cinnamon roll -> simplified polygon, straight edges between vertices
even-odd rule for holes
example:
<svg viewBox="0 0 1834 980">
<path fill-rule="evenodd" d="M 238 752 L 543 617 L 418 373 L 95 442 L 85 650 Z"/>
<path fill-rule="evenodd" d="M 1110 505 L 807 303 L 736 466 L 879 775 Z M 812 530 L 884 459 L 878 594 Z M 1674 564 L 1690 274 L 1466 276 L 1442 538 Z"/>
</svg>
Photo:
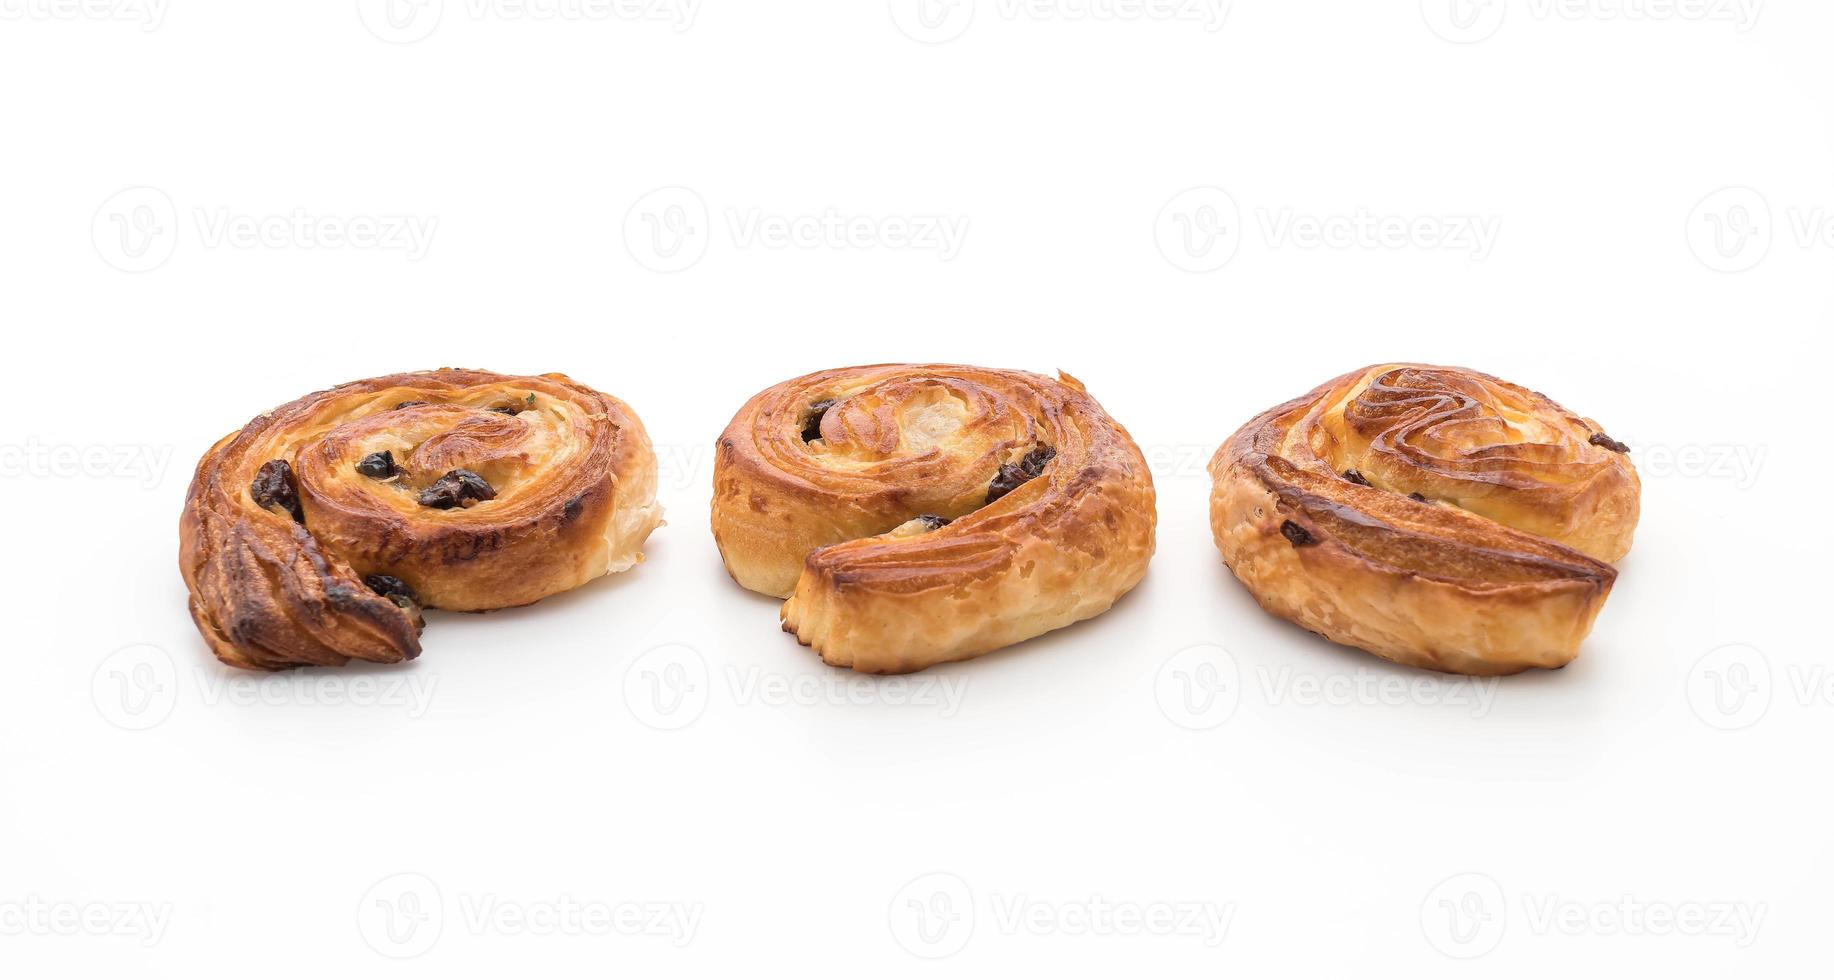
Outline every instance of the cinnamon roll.
<svg viewBox="0 0 1834 980">
<path fill-rule="evenodd" d="M 1487 675 L 1563 666 L 1574 658 L 1615 582 L 1614 563 L 1628 553 L 1639 512 L 1640 481 L 1623 444 L 1541 394 L 1468 369 L 1385 363 L 1350 372 L 1254 418 L 1220 447 L 1212 462 L 1211 527 L 1228 566 L 1266 610 L 1331 639 L 1400 663 L 1459 673 Z"/>
<path fill-rule="evenodd" d="M 782 626 L 829 663 L 867 673 L 900 673 L 972 657 L 1100 614 L 1140 581 L 1154 548 L 1154 488 L 1142 455 L 1129 436 L 1073 378 L 951 365 L 890 364 L 822 371 L 773 386 L 748 400 L 718 440 L 711 527 L 727 570 L 746 589 L 782 598 Z"/>
<path fill-rule="evenodd" d="M 643 426 L 625 403 L 559 375 L 511 376 L 473 370 L 441 369 L 358 381 L 304 396 L 261 415 L 217 443 L 198 463 L 180 521 L 181 563 L 193 619 L 219 660 L 234 666 L 268 671 L 303 666 L 341 666 L 352 660 L 392 663 L 418 656 L 422 609 L 485 610 L 527 604 L 639 562 L 644 539 L 662 522 L 656 499 L 656 461 Z"/>
</svg>

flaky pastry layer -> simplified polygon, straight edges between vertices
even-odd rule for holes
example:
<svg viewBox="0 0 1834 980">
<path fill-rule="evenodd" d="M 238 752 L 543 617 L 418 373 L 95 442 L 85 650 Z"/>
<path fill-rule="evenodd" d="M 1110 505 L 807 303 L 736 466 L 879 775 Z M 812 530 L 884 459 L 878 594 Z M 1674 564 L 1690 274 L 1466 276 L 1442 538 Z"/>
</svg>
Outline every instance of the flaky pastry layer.
<svg viewBox="0 0 1834 980">
<path fill-rule="evenodd" d="M 1596 422 L 1572 414 L 1543 395 L 1468 369 L 1385 363 L 1350 372 L 1253 419 L 1223 444 L 1212 461 L 1211 529 L 1227 564 L 1265 609 L 1326 637 L 1404 664 L 1483 676 L 1562 666 L 1575 657 L 1616 580 L 1615 562 L 1628 552 L 1638 516 L 1640 483 L 1624 446 L 1607 436 Z"/>
<path fill-rule="evenodd" d="M 342 666 L 350 661 L 397 662 L 418 656 L 421 609 L 484 610 L 528 604 L 641 561 L 641 544 L 660 522 L 654 454 L 640 420 L 623 402 L 559 375 L 511 376 L 476 370 L 444 369 L 360 380 L 308 395 L 263 414 L 216 444 L 198 463 L 180 522 L 182 570 L 195 623 L 219 659 L 238 667 L 273 670 L 302 666 Z"/>
<path fill-rule="evenodd" d="M 902 673 L 975 656 L 1099 614 L 1140 581 L 1154 548 L 1155 509 L 1153 484 L 1139 449 L 1075 379 L 955 365 L 888 364 L 823 371 L 779 384 L 756 395 L 738 412 L 717 443 L 712 530 L 729 573 L 744 588 L 783 598 L 782 625 L 829 663 L 871 673 Z"/>
</svg>

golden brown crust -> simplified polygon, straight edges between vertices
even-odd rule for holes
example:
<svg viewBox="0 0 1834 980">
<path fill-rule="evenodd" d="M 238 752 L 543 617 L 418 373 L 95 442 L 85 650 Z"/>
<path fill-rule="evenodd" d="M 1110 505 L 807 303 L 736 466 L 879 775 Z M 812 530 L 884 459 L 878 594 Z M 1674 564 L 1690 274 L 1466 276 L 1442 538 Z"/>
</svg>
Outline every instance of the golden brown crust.
<svg viewBox="0 0 1834 980">
<path fill-rule="evenodd" d="M 1156 516 L 1151 478 L 1139 449 L 1075 379 L 954 365 L 889 364 L 823 371 L 779 384 L 756 395 L 739 411 L 718 442 L 711 527 L 727 568 L 744 588 L 788 599 L 782 609 L 784 628 L 831 663 L 870 673 L 901 673 L 975 656 L 1102 613 L 1141 579 L 1153 551 Z M 990 484 L 1014 487 L 989 503 Z M 918 520 L 923 514 L 951 521 L 937 528 Z"/>
<path fill-rule="evenodd" d="M 1227 563 L 1265 609 L 1337 642 L 1359 647 L 1396 662 L 1469 674 L 1506 674 L 1532 667 L 1560 667 L 1574 658 L 1616 579 L 1612 563 L 1628 552 L 1638 515 L 1640 484 L 1626 452 L 1594 422 L 1572 414 L 1541 394 L 1468 369 L 1385 363 L 1350 372 L 1251 420 L 1221 447 L 1212 461 L 1211 529 Z"/>
<path fill-rule="evenodd" d="M 233 666 L 273 670 L 312 665 L 341 666 L 350 661 L 396 662 L 418 656 L 419 609 L 481 610 L 526 604 L 641 561 L 640 544 L 660 522 L 654 454 L 639 419 L 620 401 L 559 375 L 510 376 L 475 370 L 443 369 L 362 380 L 308 395 L 263 414 L 216 444 L 198 463 L 181 519 L 181 563 L 194 620 L 218 658 Z M 422 504 L 420 495 L 453 470 L 471 471 L 486 480 L 494 497 L 444 509 Z M 289 501 L 258 503 L 250 487 L 276 459 L 287 464 L 277 479 L 297 500 L 297 517 Z M 415 596 L 396 602 L 365 584 L 366 575 L 399 578 Z M 358 472 L 358 461 L 386 450 L 399 472 L 381 477 Z"/>
</svg>

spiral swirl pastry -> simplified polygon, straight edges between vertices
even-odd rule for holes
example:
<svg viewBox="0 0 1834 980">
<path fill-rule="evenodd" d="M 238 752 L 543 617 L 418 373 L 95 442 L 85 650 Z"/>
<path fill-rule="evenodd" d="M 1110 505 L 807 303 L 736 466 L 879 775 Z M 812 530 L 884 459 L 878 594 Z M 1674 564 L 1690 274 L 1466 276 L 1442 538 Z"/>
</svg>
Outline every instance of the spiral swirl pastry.
<svg viewBox="0 0 1834 980">
<path fill-rule="evenodd" d="M 1639 511 L 1639 481 L 1625 446 L 1541 394 L 1468 369 L 1385 363 L 1348 373 L 1254 418 L 1223 445 L 1212 460 L 1211 527 L 1227 564 L 1266 610 L 1331 639 L 1400 663 L 1459 673 L 1488 675 L 1562 666 L 1575 657 L 1615 581 L 1614 563 L 1629 551 Z"/>
<path fill-rule="evenodd" d="M 1129 436 L 1074 379 L 964 366 L 891 364 L 822 371 L 779 384 L 749 399 L 718 440 L 711 526 L 727 570 L 746 589 L 783 598 L 782 625 L 829 663 L 869 673 L 900 673 L 971 657 L 1101 614 L 1141 579 L 1154 548 L 1154 489 L 1142 455 Z"/>
<path fill-rule="evenodd" d="M 391 663 L 417 657 L 423 608 L 477 611 L 528 604 L 641 561 L 640 546 L 660 521 L 654 454 L 640 421 L 623 402 L 556 374 L 527 377 L 443 368 L 358 381 L 311 394 L 265 413 L 217 443 L 198 463 L 180 522 L 181 562 L 194 622 L 219 659 L 235 667 L 274 670 L 303 666 L 343 666 L 351 660 Z"/>
</svg>

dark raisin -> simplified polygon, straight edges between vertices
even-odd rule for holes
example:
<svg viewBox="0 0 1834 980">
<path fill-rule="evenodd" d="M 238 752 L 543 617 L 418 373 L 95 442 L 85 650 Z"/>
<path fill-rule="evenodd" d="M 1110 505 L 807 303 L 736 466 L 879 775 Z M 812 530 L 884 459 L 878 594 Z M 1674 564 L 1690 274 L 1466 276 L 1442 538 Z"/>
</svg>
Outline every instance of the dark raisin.
<svg viewBox="0 0 1834 980">
<path fill-rule="evenodd" d="M 281 458 L 264 463 L 258 470 L 250 488 L 251 495 L 258 506 L 265 508 L 277 506 L 284 510 L 298 523 L 303 523 L 303 515 L 289 463 Z"/>
<path fill-rule="evenodd" d="M 418 605 L 418 599 L 412 589 L 401 580 L 393 576 L 374 574 L 364 577 L 364 584 L 374 592 L 392 601 L 398 606 L 405 608 Z"/>
<path fill-rule="evenodd" d="M 1412 492 L 1407 495 L 1411 499 L 1420 502 L 1428 502 L 1428 498 L 1424 494 L 1417 492 Z"/>
<path fill-rule="evenodd" d="M 833 399 L 825 399 L 812 403 L 809 407 L 810 415 L 805 418 L 801 434 L 802 438 L 805 443 L 821 438 L 821 424 L 826 412 L 836 403 Z"/>
<path fill-rule="evenodd" d="M 1630 450 L 1629 446 L 1610 437 L 1603 433 L 1593 433 L 1587 441 L 1592 445 L 1602 447 L 1621 454 L 1628 454 Z"/>
<path fill-rule="evenodd" d="M 1043 468 L 1057 455 L 1054 447 L 1039 445 L 1032 450 L 1021 460 L 1020 465 L 1029 478 L 1034 478 L 1042 473 Z"/>
<path fill-rule="evenodd" d="M 1349 469 L 1342 472 L 1342 477 L 1346 480 L 1352 483 L 1367 487 L 1373 486 L 1357 469 Z"/>
<path fill-rule="evenodd" d="M 1045 467 L 1056 455 L 1056 450 L 1052 447 L 1039 445 L 1032 450 L 1016 464 L 1003 464 L 990 484 L 986 503 L 991 504 L 1018 487 L 1040 475 Z"/>
<path fill-rule="evenodd" d="M 1017 464 L 1002 464 L 990 484 L 985 503 L 991 504 L 1027 481 L 1022 467 Z"/>
<path fill-rule="evenodd" d="M 390 451 L 385 450 L 366 455 L 356 465 L 356 469 L 360 474 L 375 479 L 390 479 L 399 473 Z"/>
<path fill-rule="evenodd" d="M 951 519 L 932 514 L 923 514 L 916 517 L 915 520 L 923 524 L 927 530 L 936 530 L 951 524 Z"/>
<path fill-rule="evenodd" d="M 438 509 L 449 509 L 463 505 L 470 501 L 486 501 L 494 498 L 495 492 L 489 483 L 476 473 L 465 469 L 454 469 L 426 488 L 419 496 L 418 501 L 421 505 Z"/>
<path fill-rule="evenodd" d="M 510 406 L 499 406 L 490 408 L 488 411 L 511 416 L 518 414 L 522 409 L 511 404 Z"/>
<path fill-rule="evenodd" d="M 1306 546 L 1315 542 L 1311 533 L 1304 527 L 1290 520 L 1286 520 L 1281 524 L 1280 531 L 1294 547 Z"/>
<path fill-rule="evenodd" d="M 425 401 L 403 401 L 395 405 L 393 409 L 397 410 L 429 404 Z"/>
</svg>

